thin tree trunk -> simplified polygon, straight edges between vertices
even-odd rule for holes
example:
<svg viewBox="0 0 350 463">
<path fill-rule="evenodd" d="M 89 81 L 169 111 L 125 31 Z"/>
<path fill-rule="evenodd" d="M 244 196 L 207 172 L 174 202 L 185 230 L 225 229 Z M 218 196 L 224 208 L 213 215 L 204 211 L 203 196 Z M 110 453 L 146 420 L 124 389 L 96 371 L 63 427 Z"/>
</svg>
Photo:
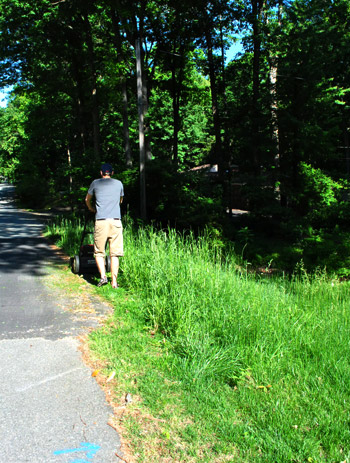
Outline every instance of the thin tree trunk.
<svg viewBox="0 0 350 463">
<path fill-rule="evenodd" d="M 280 169 L 280 159 L 279 138 L 279 134 L 278 117 L 277 113 L 278 109 L 277 90 L 276 88 L 277 84 L 277 74 L 278 70 L 277 59 L 275 56 L 270 58 L 271 65 L 269 74 L 270 80 L 270 88 L 271 104 L 270 108 L 271 112 L 272 130 L 272 138 L 274 143 L 275 149 L 274 162 L 276 169 Z"/>
<path fill-rule="evenodd" d="M 69 193 L 73 192 L 72 191 L 72 189 L 73 181 L 71 171 L 72 166 L 71 159 L 71 155 L 69 145 L 67 148 L 67 158 L 69 170 Z"/>
<path fill-rule="evenodd" d="M 209 74 L 211 91 L 212 105 L 212 109 L 214 128 L 215 141 L 216 155 L 218 162 L 219 171 L 219 175 L 222 176 L 225 170 L 225 167 L 223 161 L 222 150 L 221 129 L 219 113 L 217 93 L 215 71 L 213 53 L 213 49 L 211 36 L 211 32 L 207 26 L 205 31 L 207 46 L 208 56 Z"/>
<path fill-rule="evenodd" d="M 302 102 L 301 90 L 300 86 L 301 84 L 299 79 L 294 79 L 293 99 L 292 108 L 293 123 L 292 148 L 292 186 L 293 190 L 297 190 L 299 186 L 299 175 L 300 153 L 300 132 L 301 116 L 300 112 L 303 105 Z"/>
<path fill-rule="evenodd" d="M 124 140 L 125 158 L 127 166 L 131 167 L 133 163 L 133 158 L 131 148 L 130 140 L 130 136 L 128 111 L 128 101 L 126 81 L 125 77 L 121 77 L 121 83 L 123 99 L 123 130 Z M 117 51 L 117 60 L 119 63 L 125 60 L 122 44 L 122 39 L 118 22 L 118 18 L 115 10 L 113 8 L 111 11 L 111 16 L 114 34 L 113 33 L 114 44 Z"/>
<path fill-rule="evenodd" d="M 344 109 L 342 107 L 343 111 L 343 119 L 342 123 L 343 127 L 343 132 L 344 146 L 345 154 L 346 168 L 347 178 L 349 178 L 350 176 L 350 149 L 349 142 L 350 144 L 349 135 L 349 129 L 345 115 Z"/>
<path fill-rule="evenodd" d="M 271 114 L 272 136 L 275 151 L 274 155 L 275 179 L 275 190 L 277 195 L 279 195 L 280 204 L 285 205 L 285 200 L 283 197 L 283 189 L 281 175 L 281 158 L 280 141 L 278 117 L 278 103 L 277 86 L 278 64 L 278 59 L 276 55 L 270 52 L 270 69 L 269 73 L 270 87 L 270 106 Z M 278 8 L 278 21 L 279 27 L 281 27 L 282 9 L 282 1 L 280 1 Z M 278 192 L 277 190 L 277 182 L 279 182 Z"/>
<path fill-rule="evenodd" d="M 226 83 L 225 62 L 225 51 L 224 46 L 223 29 L 221 20 L 221 16 L 220 19 L 220 36 L 221 56 L 221 64 L 222 84 L 222 91 L 224 99 L 224 104 L 225 114 L 227 111 L 227 102 L 226 87 Z"/>
<path fill-rule="evenodd" d="M 172 59 L 172 90 L 173 122 L 173 162 L 176 167 L 178 164 L 178 137 L 180 129 L 180 104 L 181 92 L 184 70 L 183 60 L 182 59 L 178 75 L 177 77 L 176 73 L 176 45 L 174 40 L 173 54 Z M 183 47 L 180 47 L 180 57 L 184 52 Z"/>
<path fill-rule="evenodd" d="M 147 220 L 146 202 L 146 158 L 145 143 L 144 124 L 143 91 L 141 53 L 141 42 L 140 37 L 137 37 L 135 41 L 136 62 L 137 82 L 137 96 L 138 106 L 139 128 L 139 139 L 140 161 L 140 213 L 141 219 L 145 221 Z"/>
<path fill-rule="evenodd" d="M 178 163 L 178 143 L 179 121 L 179 108 L 177 95 L 176 74 L 175 63 L 173 59 L 172 74 L 172 78 L 173 96 L 172 100 L 173 100 L 172 104 L 173 108 L 173 162 L 177 167 Z"/>
<path fill-rule="evenodd" d="M 259 108 L 260 86 L 260 59 L 261 49 L 260 26 L 260 22 L 261 4 L 259 0 L 252 0 L 253 26 L 253 87 L 252 108 L 252 112 L 253 150 L 253 161 L 254 169 L 257 174 L 260 172 L 260 148 L 259 123 L 260 113 Z"/>
<path fill-rule="evenodd" d="M 90 73 L 90 77 L 91 97 L 92 107 L 91 111 L 93 127 L 93 142 L 95 159 L 98 164 L 101 160 L 100 155 L 100 138 L 99 115 L 99 107 L 97 93 L 97 75 L 95 65 L 94 46 L 93 46 L 91 26 L 89 20 L 87 16 L 83 16 L 82 19 L 84 24 L 86 35 L 88 50 L 89 63 Z"/>
<path fill-rule="evenodd" d="M 71 208 L 72 213 L 74 209 L 72 199 L 73 184 L 72 169 L 71 154 L 69 144 L 67 147 L 67 159 L 69 170 L 69 200 Z"/>
<path fill-rule="evenodd" d="M 278 63 L 278 59 L 276 55 L 270 52 L 270 69 L 269 74 L 270 86 L 271 106 L 270 104 L 272 127 L 272 138 L 274 142 L 275 148 L 274 163 L 277 170 L 280 168 L 280 146 L 279 137 L 278 114 L 278 106 L 277 85 Z M 280 2 L 278 10 L 278 20 L 279 26 L 281 26 L 282 6 L 282 2 Z"/>
<path fill-rule="evenodd" d="M 149 103 L 148 92 L 148 88 L 147 75 L 144 69 L 144 54 L 142 46 L 140 46 L 141 59 L 140 61 L 141 65 L 142 79 L 142 86 L 143 108 L 144 131 L 145 139 L 145 144 L 146 160 L 149 161 L 152 159 L 152 155 L 151 144 L 149 139 L 149 135 L 150 129 L 146 116 L 148 112 Z"/>
<path fill-rule="evenodd" d="M 126 79 L 122 77 L 121 81 L 122 86 L 123 104 L 123 125 L 124 145 L 126 160 L 127 167 L 131 167 L 133 163 L 132 156 L 130 140 L 129 124 L 128 117 L 128 99 L 127 92 Z"/>
<path fill-rule="evenodd" d="M 74 80 L 76 84 L 76 106 L 78 126 L 79 133 L 78 138 L 79 136 L 81 142 L 82 152 L 84 155 L 86 152 L 86 146 L 87 132 L 85 124 L 85 104 L 84 95 L 82 87 L 82 80 L 78 69 L 79 63 L 77 63 L 75 58 L 73 55 L 72 60 L 72 75 Z"/>
<path fill-rule="evenodd" d="M 81 147 L 83 156 L 86 152 L 86 147 L 87 133 L 85 117 L 86 111 L 82 77 L 80 71 L 82 67 L 81 61 L 79 60 L 81 48 L 80 38 L 75 34 L 74 30 L 68 29 L 67 37 L 70 51 L 71 61 L 71 67 L 70 65 L 71 74 L 75 91 L 74 100 L 75 104 L 78 129 L 79 132 L 76 137 L 81 140 Z"/>
<path fill-rule="evenodd" d="M 124 25 L 128 41 L 135 47 L 136 63 L 137 98 L 139 135 L 139 161 L 140 183 L 140 215 L 142 220 L 147 221 L 146 181 L 146 151 L 145 128 L 144 92 L 147 87 L 144 81 L 143 68 L 142 41 L 142 30 L 144 17 L 143 14 L 144 5 L 142 1 L 141 17 L 139 17 L 135 14 L 130 18 L 130 22 L 124 18 Z M 121 2 L 116 1 L 117 8 L 122 8 Z"/>
</svg>

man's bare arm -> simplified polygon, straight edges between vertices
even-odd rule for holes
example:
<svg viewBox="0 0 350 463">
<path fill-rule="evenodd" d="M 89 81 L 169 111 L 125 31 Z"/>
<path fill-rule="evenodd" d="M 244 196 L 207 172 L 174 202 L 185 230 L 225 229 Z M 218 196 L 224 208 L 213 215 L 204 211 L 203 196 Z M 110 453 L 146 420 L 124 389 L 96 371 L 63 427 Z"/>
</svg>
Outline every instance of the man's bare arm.
<svg viewBox="0 0 350 463">
<path fill-rule="evenodd" d="M 87 194 L 85 200 L 85 202 L 87 206 L 90 211 L 95 213 L 96 211 L 96 209 L 92 206 L 91 201 L 93 196 L 88 193 Z"/>
</svg>

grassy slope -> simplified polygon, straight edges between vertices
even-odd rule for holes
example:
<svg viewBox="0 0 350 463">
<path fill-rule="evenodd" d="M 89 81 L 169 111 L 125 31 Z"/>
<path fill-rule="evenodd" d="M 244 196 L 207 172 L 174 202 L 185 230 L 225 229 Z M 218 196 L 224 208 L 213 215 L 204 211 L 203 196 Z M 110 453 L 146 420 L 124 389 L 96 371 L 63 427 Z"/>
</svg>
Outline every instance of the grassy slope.
<svg viewBox="0 0 350 463">
<path fill-rule="evenodd" d="M 126 230 L 126 255 L 122 262 L 121 281 L 125 289 L 114 293 L 106 286 L 99 291 L 115 305 L 114 317 L 102 329 L 90 335 L 91 350 L 106 363 L 106 375 L 116 370 L 115 392 L 121 403 L 127 391 L 135 399 L 124 408 L 118 420 L 126 428 L 136 461 L 182 461 L 293 462 L 341 462 L 350 459 L 349 412 L 349 283 L 330 282 L 323 274 L 310 279 L 306 274 L 290 283 L 284 280 L 256 280 L 236 268 L 233 256 L 223 259 L 215 245 L 208 237 L 197 242 L 190 236 L 184 237 L 171 232 L 158 233 L 141 229 L 136 233 Z"/>
</svg>

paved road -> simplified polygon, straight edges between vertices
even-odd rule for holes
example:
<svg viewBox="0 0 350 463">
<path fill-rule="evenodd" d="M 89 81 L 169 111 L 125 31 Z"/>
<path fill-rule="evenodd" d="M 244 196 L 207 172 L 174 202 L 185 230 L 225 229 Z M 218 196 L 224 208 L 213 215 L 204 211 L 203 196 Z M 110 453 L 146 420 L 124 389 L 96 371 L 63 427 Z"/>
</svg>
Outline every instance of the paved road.
<svg viewBox="0 0 350 463">
<path fill-rule="evenodd" d="M 40 235 L 43 225 L 34 215 L 17 209 L 13 202 L 13 187 L 0 183 L 0 463 L 107 463 L 120 461 L 114 453 L 121 453 L 119 436 L 107 423 L 113 412 L 105 402 L 104 394 L 91 376 L 91 371 L 83 364 L 78 348 L 77 336 L 89 326 L 96 326 L 96 317 L 74 316 L 74 310 L 70 311 L 68 305 L 73 303 L 62 290 L 51 289 L 47 282 L 52 277 L 49 265 L 57 259 L 52 250 Z M 100 314 L 107 310 L 107 306 L 88 297 L 87 300 Z"/>
</svg>

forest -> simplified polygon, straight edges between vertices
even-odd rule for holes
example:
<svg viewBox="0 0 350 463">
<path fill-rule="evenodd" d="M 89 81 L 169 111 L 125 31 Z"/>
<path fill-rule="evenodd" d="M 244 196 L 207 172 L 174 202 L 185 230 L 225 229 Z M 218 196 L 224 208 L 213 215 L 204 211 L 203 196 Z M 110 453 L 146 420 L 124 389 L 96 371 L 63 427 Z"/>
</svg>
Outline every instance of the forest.
<svg viewBox="0 0 350 463">
<path fill-rule="evenodd" d="M 234 1 L 176 0 L 129 1 L 123 0 L 0 0 L 0 88 L 11 88 L 8 105 L 0 111 L 0 175 L 15 183 L 19 200 L 27 208 L 69 208 L 76 213 L 83 210 L 83 199 L 92 180 L 98 176 L 101 162 L 111 162 L 125 189 L 124 213 L 141 223 L 194 231 L 205 229 L 222 248 L 234 247 L 236 253 L 256 267 L 277 268 L 291 272 L 300 261 L 308 269 L 324 268 L 345 278 L 350 274 L 350 208 L 349 204 L 350 144 L 350 5 L 348 0 L 240 0 Z"/>
</svg>

